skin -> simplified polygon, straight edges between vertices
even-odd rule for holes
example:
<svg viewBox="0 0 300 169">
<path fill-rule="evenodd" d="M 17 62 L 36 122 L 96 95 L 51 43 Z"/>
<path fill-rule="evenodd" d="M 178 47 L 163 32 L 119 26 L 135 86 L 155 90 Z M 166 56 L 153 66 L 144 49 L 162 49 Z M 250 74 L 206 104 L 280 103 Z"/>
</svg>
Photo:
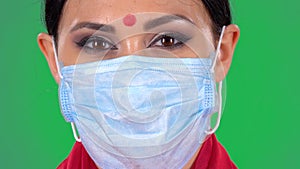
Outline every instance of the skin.
<svg viewBox="0 0 300 169">
<path fill-rule="evenodd" d="M 126 55 L 135 54 L 148 49 L 151 41 L 158 30 L 152 30 L 146 34 L 140 29 L 138 29 L 138 25 L 143 25 L 148 21 L 140 19 L 137 15 L 137 20 L 134 26 L 125 26 L 122 19 L 129 14 L 135 15 L 139 13 L 149 12 L 153 12 L 168 14 L 174 14 L 183 16 L 193 23 L 196 28 L 206 35 L 206 39 L 214 46 L 219 42 L 213 38 L 213 34 L 211 31 L 211 21 L 204 7 L 201 3 L 197 3 L 193 0 L 163 0 L 165 1 L 147 0 L 140 1 L 132 0 L 82 0 L 68 0 L 64 8 L 62 17 L 58 28 L 57 53 L 60 61 L 66 66 L 75 64 L 81 62 L 79 56 L 89 57 L 93 55 L 78 47 L 76 43 L 83 35 L 92 35 L 97 31 L 85 28 L 71 32 L 72 28 L 79 23 L 86 22 L 91 22 L 101 24 L 109 24 L 115 27 L 116 31 L 113 35 L 109 34 L 110 37 L 118 37 L 116 41 L 117 50 L 105 52 L 106 59 L 109 59 Z M 239 28 L 235 25 L 230 25 L 226 27 L 221 45 L 219 58 L 215 67 L 215 76 L 217 83 L 224 79 L 230 67 L 235 47 L 239 38 L 240 32 Z M 59 84 L 60 80 L 55 60 L 55 56 L 52 42 L 52 36 L 45 33 L 40 33 L 37 39 L 39 46 L 47 61 L 55 81 Z M 192 50 L 185 46 L 169 50 L 154 45 L 150 48 L 155 50 L 162 51 L 166 53 L 176 55 L 176 57 L 199 57 L 196 50 Z M 200 149 L 188 163 L 185 168 L 190 168 L 194 161 Z M 159 16 L 151 15 L 150 20 L 161 16 L 161 14 Z M 184 21 L 183 25 L 189 23 Z M 132 32 L 129 36 L 127 32 Z M 170 26 L 176 27 L 176 24 Z"/>
</svg>

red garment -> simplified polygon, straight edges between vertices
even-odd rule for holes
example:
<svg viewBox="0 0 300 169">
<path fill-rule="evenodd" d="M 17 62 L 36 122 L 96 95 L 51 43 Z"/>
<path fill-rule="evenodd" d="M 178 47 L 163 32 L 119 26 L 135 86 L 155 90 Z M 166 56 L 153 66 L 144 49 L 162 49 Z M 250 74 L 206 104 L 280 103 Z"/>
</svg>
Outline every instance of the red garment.
<svg viewBox="0 0 300 169">
<path fill-rule="evenodd" d="M 209 138 L 208 138 L 202 146 L 200 151 L 194 163 L 191 168 L 192 169 L 237 169 L 236 165 L 231 161 L 229 156 L 224 148 L 217 140 L 215 135 L 213 135 Z M 81 143 L 77 142 L 76 142 L 71 152 L 67 158 L 56 168 L 59 169 L 98 169 L 95 164 L 86 151 Z"/>
</svg>

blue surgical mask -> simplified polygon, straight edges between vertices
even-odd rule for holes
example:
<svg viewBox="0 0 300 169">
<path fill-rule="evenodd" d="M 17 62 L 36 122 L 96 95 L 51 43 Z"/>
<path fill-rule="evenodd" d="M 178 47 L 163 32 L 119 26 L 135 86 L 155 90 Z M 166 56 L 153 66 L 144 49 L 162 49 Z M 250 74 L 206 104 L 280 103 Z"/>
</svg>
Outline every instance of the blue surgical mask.
<svg viewBox="0 0 300 169">
<path fill-rule="evenodd" d="M 61 82 L 59 88 L 59 96 L 62 113 L 65 119 L 75 125 L 81 138 L 75 137 L 77 140 L 82 142 L 86 150 L 97 165 L 104 169 L 116 168 L 120 169 L 139 168 L 183 168 L 201 146 L 210 132 L 210 116 L 221 107 L 219 103 L 213 69 L 215 62 L 215 52 L 212 57 L 206 58 L 160 58 L 132 55 L 89 63 L 66 66 L 61 69 Z"/>
</svg>

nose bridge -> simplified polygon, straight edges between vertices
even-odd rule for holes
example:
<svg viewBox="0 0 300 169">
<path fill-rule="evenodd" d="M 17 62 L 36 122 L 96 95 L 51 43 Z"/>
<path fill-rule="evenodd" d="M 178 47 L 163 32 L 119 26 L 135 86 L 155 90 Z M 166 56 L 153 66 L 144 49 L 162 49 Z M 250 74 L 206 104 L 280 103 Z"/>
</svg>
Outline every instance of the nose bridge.
<svg viewBox="0 0 300 169">
<path fill-rule="evenodd" d="M 120 42 L 120 50 L 119 55 L 131 55 L 135 54 L 144 49 L 146 49 L 146 46 L 145 41 L 143 37 L 143 35 L 136 35 L 134 36 L 128 37 Z"/>
</svg>

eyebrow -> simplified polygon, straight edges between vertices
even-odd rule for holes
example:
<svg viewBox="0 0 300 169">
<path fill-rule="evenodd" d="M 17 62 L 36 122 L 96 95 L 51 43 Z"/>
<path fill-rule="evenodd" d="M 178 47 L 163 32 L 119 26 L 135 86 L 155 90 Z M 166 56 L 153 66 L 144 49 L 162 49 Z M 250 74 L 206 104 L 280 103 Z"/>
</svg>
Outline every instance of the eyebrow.
<svg viewBox="0 0 300 169">
<path fill-rule="evenodd" d="M 113 26 L 105 24 L 101 24 L 89 22 L 81 22 L 77 24 L 71 29 L 70 33 L 71 32 L 73 32 L 77 30 L 85 28 L 89 29 L 102 31 L 106 32 L 113 33 L 115 32 L 115 28 Z"/>
<path fill-rule="evenodd" d="M 176 14 L 172 15 L 167 15 L 151 20 L 147 22 L 146 23 L 144 26 L 144 30 L 147 30 L 152 29 L 158 26 L 174 21 L 186 21 L 191 23 L 195 25 L 195 23 L 188 18 L 182 15 Z"/>
<path fill-rule="evenodd" d="M 193 24 L 195 23 L 183 15 L 175 14 L 173 15 L 166 15 L 149 21 L 144 24 L 144 30 L 149 30 L 161 25 L 171 22 L 176 21 L 186 21 L 191 23 Z M 115 33 L 116 32 L 115 27 L 111 26 L 111 25 L 95 23 L 91 22 L 80 22 L 73 27 L 70 32 L 73 32 L 77 30 L 85 28 L 89 29 L 102 31 L 111 33 Z"/>
</svg>

